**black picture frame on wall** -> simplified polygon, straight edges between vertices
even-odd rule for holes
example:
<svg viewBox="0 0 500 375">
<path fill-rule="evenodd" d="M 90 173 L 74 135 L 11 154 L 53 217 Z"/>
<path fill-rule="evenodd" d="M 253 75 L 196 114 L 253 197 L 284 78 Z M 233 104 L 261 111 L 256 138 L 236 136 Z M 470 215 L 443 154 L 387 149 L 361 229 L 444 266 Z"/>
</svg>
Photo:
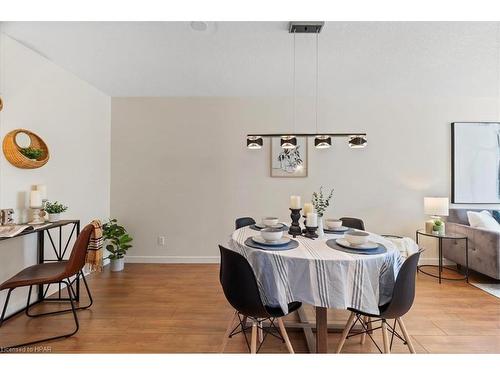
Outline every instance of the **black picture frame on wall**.
<svg viewBox="0 0 500 375">
<path fill-rule="evenodd" d="M 452 122 L 451 125 L 451 202 L 455 204 L 468 204 L 489 205 L 500 204 L 500 197 L 496 202 L 486 201 L 463 200 L 458 196 L 457 191 L 459 187 L 460 182 L 457 182 L 457 168 L 460 168 L 460 166 L 456 159 L 456 153 L 460 151 L 457 146 L 457 128 L 460 126 L 472 126 L 470 127 L 479 126 L 490 125 L 495 128 L 500 128 L 500 122 L 483 122 L 480 121 L 476 122 Z M 499 173 L 498 180 L 500 184 L 500 169 L 498 172 Z"/>
</svg>

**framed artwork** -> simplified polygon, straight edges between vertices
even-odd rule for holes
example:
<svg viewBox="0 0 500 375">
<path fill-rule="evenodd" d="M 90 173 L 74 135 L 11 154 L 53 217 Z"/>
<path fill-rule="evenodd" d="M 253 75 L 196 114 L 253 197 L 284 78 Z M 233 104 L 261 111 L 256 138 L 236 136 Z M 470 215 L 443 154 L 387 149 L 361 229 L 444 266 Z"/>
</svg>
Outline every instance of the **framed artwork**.
<svg viewBox="0 0 500 375">
<path fill-rule="evenodd" d="M 454 122 L 452 126 L 452 140 L 451 144 L 452 156 L 452 203 L 481 204 L 500 204 L 500 123 L 494 122 Z"/>
<path fill-rule="evenodd" d="M 280 143 L 280 137 L 276 138 L 271 138 L 271 159 L 270 166 L 271 177 L 307 177 L 308 169 L 308 143 L 306 137 L 297 137 L 297 146 L 292 149 L 282 149 Z"/>
</svg>

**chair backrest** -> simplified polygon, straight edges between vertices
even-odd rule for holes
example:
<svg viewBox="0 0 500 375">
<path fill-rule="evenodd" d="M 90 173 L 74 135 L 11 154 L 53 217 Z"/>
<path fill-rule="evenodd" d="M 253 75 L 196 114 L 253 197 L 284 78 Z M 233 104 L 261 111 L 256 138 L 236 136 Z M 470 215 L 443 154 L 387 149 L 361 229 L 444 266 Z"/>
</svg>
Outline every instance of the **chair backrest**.
<svg viewBox="0 0 500 375">
<path fill-rule="evenodd" d="M 343 217 L 339 219 L 342 220 L 342 225 L 351 228 L 365 231 L 365 226 L 363 220 L 359 219 L 360 218 Z"/>
<path fill-rule="evenodd" d="M 392 295 L 392 299 L 386 309 L 380 313 L 382 317 L 388 319 L 394 319 L 405 315 L 410 309 L 413 303 L 415 295 L 415 283 L 418 261 L 422 251 L 420 251 L 411 255 L 406 259 L 401 268 L 396 279 Z"/>
<path fill-rule="evenodd" d="M 262 318 L 270 316 L 262 303 L 255 276 L 251 267 L 247 260 L 241 255 L 220 245 L 219 245 L 221 257 L 220 272 L 220 281 L 226 298 L 233 308 L 242 314 L 249 317 Z"/>
<path fill-rule="evenodd" d="M 65 274 L 67 278 L 76 274 L 84 267 L 86 255 L 90 239 L 91 234 L 94 229 L 93 224 L 87 224 L 83 229 L 78 236 L 73 246 L 72 251 L 65 269 Z"/>
<path fill-rule="evenodd" d="M 252 225 L 256 223 L 254 219 L 250 217 L 240 217 L 242 218 L 237 218 L 235 221 L 235 229 L 238 229 L 247 226 Z"/>
</svg>

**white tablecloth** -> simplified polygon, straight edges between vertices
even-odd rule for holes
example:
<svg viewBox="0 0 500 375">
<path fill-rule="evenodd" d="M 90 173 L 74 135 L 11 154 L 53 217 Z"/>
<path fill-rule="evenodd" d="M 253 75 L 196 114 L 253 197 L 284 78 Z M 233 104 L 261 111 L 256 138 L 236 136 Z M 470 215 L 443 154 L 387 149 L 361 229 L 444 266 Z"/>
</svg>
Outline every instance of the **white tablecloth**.
<svg viewBox="0 0 500 375">
<path fill-rule="evenodd" d="M 255 249 L 243 244 L 248 237 L 257 235 L 259 233 L 247 226 L 232 233 L 229 243 L 229 248 L 245 256 L 254 270 L 264 305 L 273 306 L 280 306 L 285 313 L 289 302 L 298 301 L 315 306 L 341 309 L 354 308 L 368 313 L 379 314 L 378 306 L 390 301 L 395 278 L 404 260 L 393 243 L 381 236 L 370 233 L 370 240 L 383 244 L 387 249 L 387 253 L 378 255 L 356 255 L 335 250 L 326 245 L 326 240 L 341 237 L 339 235 L 327 234 L 325 238 L 312 240 L 301 236 L 296 238 L 300 245 L 295 249 L 283 251 L 271 251 Z"/>
</svg>

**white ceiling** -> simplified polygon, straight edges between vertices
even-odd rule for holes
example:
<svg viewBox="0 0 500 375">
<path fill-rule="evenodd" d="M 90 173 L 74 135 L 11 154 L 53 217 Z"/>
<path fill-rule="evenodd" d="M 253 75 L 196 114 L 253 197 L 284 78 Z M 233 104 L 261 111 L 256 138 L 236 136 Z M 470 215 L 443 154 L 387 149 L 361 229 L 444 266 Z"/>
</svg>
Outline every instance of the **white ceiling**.
<svg viewBox="0 0 500 375">
<path fill-rule="evenodd" d="M 188 22 L 6 22 L 1 24 L 3 32 L 46 57 L 111 96 L 289 96 L 292 91 L 292 36 L 287 32 L 288 22 L 226 22 L 208 23 L 208 29 L 205 33 L 193 30 Z M 430 95 L 451 95 L 494 96 L 498 94 L 499 70 L 498 23 L 409 22 L 327 22 L 320 36 L 320 95 L 358 95 L 363 93 L 376 94 L 411 95 L 415 93 Z M 313 35 L 297 35 L 297 94 L 314 94 L 315 43 Z"/>
</svg>

